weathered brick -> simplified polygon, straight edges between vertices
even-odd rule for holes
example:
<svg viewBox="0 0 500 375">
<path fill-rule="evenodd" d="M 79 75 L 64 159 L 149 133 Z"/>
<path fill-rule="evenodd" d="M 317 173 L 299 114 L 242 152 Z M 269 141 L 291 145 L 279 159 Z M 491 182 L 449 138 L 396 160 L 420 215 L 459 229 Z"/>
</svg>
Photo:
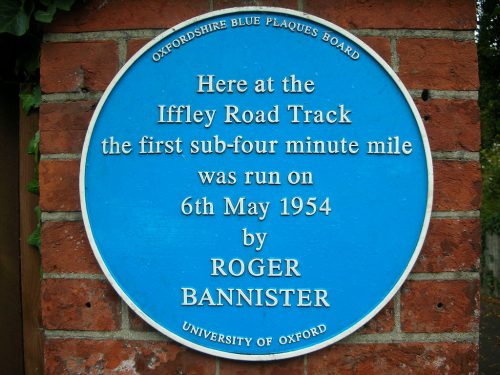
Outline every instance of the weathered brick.
<svg viewBox="0 0 500 375">
<path fill-rule="evenodd" d="M 129 59 L 141 48 L 152 39 L 148 38 L 142 38 L 140 39 L 132 39 L 127 42 L 127 59 Z"/>
<path fill-rule="evenodd" d="M 236 7 L 251 6 L 260 5 L 274 7 L 280 7 L 284 8 L 297 9 L 297 0 L 266 0 L 262 1 L 248 0 L 214 0 L 213 2 L 215 10 L 220 9 L 232 7 Z"/>
<path fill-rule="evenodd" d="M 41 236 L 41 252 L 42 268 L 45 273 L 85 273 L 96 274 L 101 272 L 87 239 L 84 227 L 83 222 L 45 222 L 42 227 Z"/>
<path fill-rule="evenodd" d="M 446 161 L 440 160 L 434 162 L 434 210 L 474 210 L 479 209 L 481 198 L 481 172 L 479 162 L 472 162 Z"/>
<path fill-rule="evenodd" d="M 362 334 L 379 333 L 384 333 L 391 332 L 394 327 L 394 302 L 392 299 L 380 312 L 361 328 L 358 332 Z"/>
<path fill-rule="evenodd" d="M 40 150 L 42 154 L 61 153 L 80 153 L 81 151 L 87 128 L 96 105 L 95 101 L 75 101 L 77 102 L 55 103 L 45 103 L 41 105 L 40 112 L 40 131 L 41 135 L 40 146 Z"/>
<path fill-rule="evenodd" d="M 479 265 L 481 236 L 480 221 L 477 219 L 450 220 L 446 219 L 431 219 L 429 230 L 423 247 L 420 255 L 413 269 L 413 272 L 443 272 L 466 271 L 478 271 Z"/>
<path fill-rule="evenodd" d="M 479 289 L 477 280 L 452 280 L 440 281 L 430 280 L 428 281 L 407 281 L 404 285 L 401 292 L 401 327 L 404 332 L 478 332 L 479 316 Z"/>
<path fill-rule="evenodd" d="M 220 375 L 304 375 L 304 367 L 303 365 L 304 361 L 303 357 L 296 357 L 296 358 L 278 361 L 266 362 L 245 362 L 237 361 L 221 360 L 220 365 Z"/>
<path fill-rule="evenodd" d="M 76 211 L 80 210 L 78 183 L 79 179 L 79 160 L 41 160 L 39 166 L 40 196 L 40 206 L 43 211 Z"/>
<path fill-rule="evenodd" d="M 457 100 L 434 99 L 426 101 L 417 100 L 416 104 L 421 115 L 429 138 L 430 145 L 432 150 L 441 151 L 459 150 L 478 151 L 480 147 L 480 123 L 479 108 L 476 101 L 472 100 Z"/>
<path fill-rule="evenodd" d="M 215 373 L 215 357 L 205 355 L 185 348 L 175 343 L 139 341 L 93 340 L 79 339 L 47 339 L 45 347 L 45 375 L 74 374 L 159 374 L 164 375 L 174 374 L 211 375 Z"/>
<path fill-rule="evenodd" d="M 477 53 L 475 43 L 471 41 L 458 41 L 442 39 L 410 39 L 402 38 L 397 41 L 397 51 L 399 58 L 399 76 L 407 87 L 413 89 L 467 90 L 476 90 L 479 86 L 479 81 L 477 67 Z"/>
<path fill-rule="evenodd" d="M 115 330 L 119 328 L 121 320 L 120 314 L 121 304 L 119 298 L 109 284 L 105 281 L 100 280 L 66 279 L 45 279 L 42 284 L 42 314 L 43 324 L 46 329 L 79 330 Z"/>
<path fill-rule="evenodd" d="M 95 41 L 91 42 L 69 42 L 47 43 L 42 44 L 40 70 L 40 82 L 43 93 L 66 92 L 95 91 L 101 91 L 105 89 L 118 70 L 118 52 L 116 43 L 112 41 Z"/>
<path fill-rule="evenodd" d="M 448 29 L 461 30 L 465 29 L 474 30 L 476 25 L 475 13 L 475 2 L 468 0 L 458 0 L 452 2 L 448 0 L 388 0 L 384 1 L 376 0 L 339 0 L 335 1 L 323 0 L 307 0 L 304 7 L 305 11 L 326 19 L 344 28 L 380 28 L 384 29 L 397 28 L 424 29 Z"/>
<path fill-rule="evenodd" d="M 61 12 L 57 14 L 53 23 L 46 27 L 46 31 L 53 32 L 78 32 L 108 30 L 137 29 L 157 28 L 166 29 L 188 19 L 201 14 L 209 10 L 209 2 L 205 0 L 194 0 L 188 1 L 166 0 L 133 1 L 117 0 L 103 1 L 97 0 L 90 0 L 83 2 L 77 2 L 69 13 Z"/>
<path fill-rule="evenodd" d="M 373 49 L 391 66 L 391 51 L 390 42 L 388 38 L 380 37 L 373 37 L 361 37 L 360 39 L 370 46 Z"/>
<path fill-rule="evenodd" d="M 453 343 L 410 343 L 388 344 L 339 344 L 330 346 L 308 356 L 308 375 L 379 375 L 383 374 L 398 375 L 441 375 L 478 374 L 477 358 L 478 354 L 478 345 L 471 343 Z"/>
</svg>

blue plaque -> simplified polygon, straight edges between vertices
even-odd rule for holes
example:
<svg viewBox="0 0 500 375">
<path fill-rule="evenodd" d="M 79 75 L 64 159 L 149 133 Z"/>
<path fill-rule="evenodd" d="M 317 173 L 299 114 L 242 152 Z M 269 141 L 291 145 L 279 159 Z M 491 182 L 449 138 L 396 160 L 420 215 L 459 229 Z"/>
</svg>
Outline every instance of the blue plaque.
<svg viewBox="0 0 500 375">
<path fill-rule="evenodd" d="M 371 48 L 343 29 L 317 17 L 279 8 L 249 7 L 214 12 L 189 20 L 161 34 L 138 52 L 119 72 L 101 98 L 89 127 L 82 154 L 80 184 L 82 212 L 87 233 L 99 264 L 116 291 L 137 314 L 160 332 L 193 349 L 222 357 L 247 360 L 272 360 L 305 354 L 336 342 L 363 326 L 393 297 L 409 273 L 421 249 L 428 226 L 432 202 L 432 162 L 426 133 L 411 97 L 394 72 Z"/>
</svg>

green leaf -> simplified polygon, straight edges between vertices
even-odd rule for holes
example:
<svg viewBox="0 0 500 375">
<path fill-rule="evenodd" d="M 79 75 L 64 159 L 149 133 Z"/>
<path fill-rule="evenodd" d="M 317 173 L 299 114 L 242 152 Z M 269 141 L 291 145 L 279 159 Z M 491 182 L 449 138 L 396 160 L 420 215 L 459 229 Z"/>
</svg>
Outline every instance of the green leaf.
<svg viewBox="0 0 500 375">
<path fill-rule="evenodd" d="M 71 7 L 74 5 L 75 1 L 76 0 L 55 0 L 55 4 L 57 8 L 66 11 L 70 11 Z"/>
<path fill-rule="evenodd" d="M 35 214 L 38 222 L 40 223 L 41 221 L 41 210 L 39 206 L 36 206 L 34 209 Z"/>
<path fill-rule="evenodd" d="M 66 11 L 70 10 L 75 1 L 76 0 L 43 0 L 40 2 L 48 8 L 45 10 L 37 10 L 34 15 L 35 20 L 42 23 L 51 23 L 58 9 Z"/>
<path fill-rule="evenodd" d="M 38 179 L 38 165 L 40 157 L 39 147 L 40 139 L 40 133 L 41 132 L 37 131 L 34 136 L 30 142 L 30 143 L 27 150 L 28 154 L 34 155 L 34 160 L 35 164 L 34 171 L 34 178 Z"/>
<path fill-rule="evenodd" d="M 27 188 L 27 189 L 30 193 L 38 195 L 39 193 L 39 181 L 37 177 L 35 177 L 28 183 Z"/>
<path fill-rule="evenodd" d="M 34 15 L 35 20 L 42 23 L 51 23 L 57 10 L 55 4 L 51 4 L 45 11 L 41 10 L 37 10 Z"/>
<path fill-rule="evenodd" d="M 37 220 L 37 225 L 35 229 L 29 236 L 27 240 L 28 244 L 37 248 L 40 249 L 41 245 L 41 211 L 39 206 L 35 206 L 34 210 Z"/>
<path fill-rule="evenodd" d="M 30 154 L 34 155 L 38 154 L 39 150 L 40 137 L 40 133 L 38 130 L 35 134 L 28 147 L 28 154 Z"/>
<path fill-rule="evenodd" d="M 25 34 L 29 28 L 30 24 L 30 19 L 34 9 L 34 5 L 33 0 L 0 0 L 0 33 L 9 33 L 17 36 L 21 36 Z"/>
<path fill-rule="evenodd" d="M 39 108 L 41 101 L 41 90 L 39 85 L 35 85 L 32 90 L 24 91 L 19 94 L 20 99 L 23 110 L 27 115 L 32 109 Z"/>
<path fill-rule="evenodd" d="M 40 224 L 38 224 L 34 231 L 30 234 L 27 240 L 28 244 L 37 248 L 40 249 L 41 245 L 41 231 Z"/>
</svg>

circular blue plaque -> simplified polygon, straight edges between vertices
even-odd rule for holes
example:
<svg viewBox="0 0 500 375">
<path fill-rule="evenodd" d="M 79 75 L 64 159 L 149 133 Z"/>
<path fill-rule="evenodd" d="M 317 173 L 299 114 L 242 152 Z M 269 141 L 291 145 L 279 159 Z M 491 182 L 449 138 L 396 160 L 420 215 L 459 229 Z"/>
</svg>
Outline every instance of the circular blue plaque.
<svg viewBox="0 0 500 375">
<path fill-rule="evenodd" d="M 160 35 L 139 51 L 117 74 L 99 102 L 86 137 L 81 164 L 80 189 L 83 218 L 90 242 L 101 268 L 117 292 L 138 315 L 163 334 L 194 349 L 227 358 L 250 360 L 271 360 L 301 355 L 334 343 L 364 325 L 394 296 L 410 271 L 423 244 L 432 205 L 432 164 L 426 133 L 410 95 L 390 67 L 362 41 L 337 26 L 316 17 L 285 9 L 253 7 L 214 12 L 184 22 Z"/>
</svg>

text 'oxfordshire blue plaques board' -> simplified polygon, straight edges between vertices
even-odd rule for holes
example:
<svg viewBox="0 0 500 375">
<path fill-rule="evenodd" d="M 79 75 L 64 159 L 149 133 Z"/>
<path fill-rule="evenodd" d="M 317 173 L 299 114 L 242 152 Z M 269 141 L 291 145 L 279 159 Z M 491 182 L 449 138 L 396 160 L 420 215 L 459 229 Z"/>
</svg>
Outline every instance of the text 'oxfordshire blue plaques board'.
<svg viewBox="0 0 500 375">
<path fill-rule="evenodd" d="M 206 353 L 234 359 L 269 360 L 301 355 L 334 343 L 361 327 L 391 299 L 406 278 L 419 253 L 427 229 L 432 201 L 432 168 L 428 140 L 414 104 L 399 79 L 376 53 L 354 36 L 325 20 L 284 9 L 251 7 L 215 12 L 185 22 L 157 37 L 138 52 L 115 77 L 97 107 L 86 137 L 82 158 L 80 188 L 83 217 L 92 248 L 107 278 L 127 304 L 154 328 L 181 343 Z"/>
</svg>

